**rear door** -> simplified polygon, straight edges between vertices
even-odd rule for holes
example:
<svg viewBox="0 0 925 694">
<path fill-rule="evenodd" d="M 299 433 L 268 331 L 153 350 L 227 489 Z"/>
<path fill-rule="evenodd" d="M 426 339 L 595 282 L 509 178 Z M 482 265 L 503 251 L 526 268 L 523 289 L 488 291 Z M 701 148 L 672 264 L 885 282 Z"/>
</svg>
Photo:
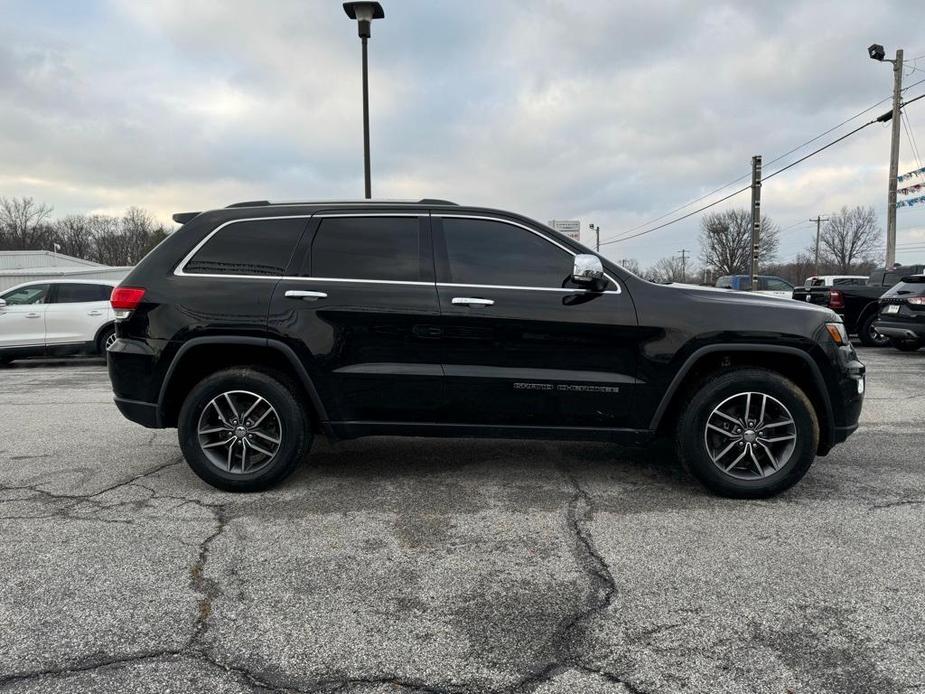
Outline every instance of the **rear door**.
<svg viewBox="0 0 925 694">
<path fill-rule="evenodd" d="M 440 336 L 436 326 L 439 312 L 434 277 L 428 212 L 364 212 L 316 213 L 297 253 L 290 271 L 274 290 L 268 327 L 295 350 L 305 366 L 331 421 L 361 424 L 388 422 L 439 422 L 443 400 L 443 377 L 440 361 Z"/>
<path fill-rule="evenodd" d="M 0 348 L 25 347 L 36 347 L 38 352 L 44 350 L 46 301 L 49 296 L 50 284 L 35 284 L 8 291 L 0 295 L 8 304 L 0 309 Z"/>
<path fill-rule="evenodd" d="M 48 346 L 67 344 L 86 343 L 95 339 L 97 331 L 109 320 L 111 287 L 106 285 L 87 283 L 57 283 L 52 286 L 51 300 L 47 307 L 45 319 L 46 327 L 46 342 Z"/>
<path fill-rule="evenodd" d="M 448 405 L 453 422 L 464 424 L 545 427 L 625 427 L 630 421 L 636 369 L 635 352 L 636 314 L 630 296 L 611 278 L 606 291 L 593 293 L 571 282 L 574 253 L 550 237 L 520 222 L 498 218 L 434 213 L 434 228 Z"/>
</svg>

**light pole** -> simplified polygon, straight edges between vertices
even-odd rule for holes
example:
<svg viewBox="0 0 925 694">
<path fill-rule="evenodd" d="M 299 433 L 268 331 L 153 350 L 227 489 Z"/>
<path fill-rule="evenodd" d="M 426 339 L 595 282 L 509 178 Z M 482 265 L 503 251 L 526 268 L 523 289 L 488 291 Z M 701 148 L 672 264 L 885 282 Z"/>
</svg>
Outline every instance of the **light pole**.
<svg viewBox="0 0 925 694">
<path fill-rule="evenodd" d="M 364 152 L 365 199 L 371 199 L 371 179 L 370 156 L 368 84 L 367 40 L 371 35 L 371 20 L 384 18 L 384 10 L 379 2 L 371 2 L 359 1 L 342 3 L 344 10 L 348 17 L 357 21 L 358 25 L 358 31 L 362 44 L 362 84 L 363 106 Z"/>
<path fill-rule="evenodd" d="M 895 59 L 886 59 L 883 46 L 874 43 L 867 49 L 871 59 L 881 62 L 893 62 L 894 80 L 890 160 L 888 190 L 887 225 L 887 239 L 885 267 L 891 268 L 895 261 L 896 235 L 896 204 L 899 148 L 903 59 L 903 49 L 897 49 Z"/>
</svg>

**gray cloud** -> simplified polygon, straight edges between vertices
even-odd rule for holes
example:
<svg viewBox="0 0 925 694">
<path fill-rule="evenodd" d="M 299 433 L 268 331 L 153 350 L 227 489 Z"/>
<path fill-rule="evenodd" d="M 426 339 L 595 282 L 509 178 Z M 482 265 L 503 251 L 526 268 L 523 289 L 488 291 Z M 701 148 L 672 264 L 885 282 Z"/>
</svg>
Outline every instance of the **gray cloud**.
<svg viewBox="0 0 925 694">
<path fill-rule="evenodd" d="M 370 44 L 374 193 L 382 197 L 438 196 L 518 210 L 539 219 L 575 217 L 602 225 L 604 239 L 635 226 L 746 172 L 752 153 L 771 158 L 890 94 L 890 70 L 866 59 L 865 47 L 874 40 L 925 55 L 925 5 L 906 2 L 619 2 L 445 2 L 390 0 Z M 336 1 L 106 3 L 7 3 L 10 20 L 0 31 L 0 195 L 32 194 L 56 206 L 57 211 L 118 210 L 135 203 L 160 213 L 222 205 L 237 199 L 357 196 L 361 189 L 359 41 Z M 765 211 L 785 226 L 846 204 L 874 204 L 885 221 L 887 130 L 875 127 L 771 182 L 765 188 Z M 637 257 L 643 264 L 696 243 L 697 217 L 648 236 L 607 248 L 611 257 Z M 925 238 L 925 217 L 915 208 L 900 211 L 900 241 Z M 810 225 L 785 234 L 782 256 L 804 248 Z M 925 106 L 908 111 L 925 145 Z M 903 166 L 913 168 L 913 157 L 903 142 Z M 925 74 L 920 70 L 907 77 L 909 85 Z"/>
</svg>

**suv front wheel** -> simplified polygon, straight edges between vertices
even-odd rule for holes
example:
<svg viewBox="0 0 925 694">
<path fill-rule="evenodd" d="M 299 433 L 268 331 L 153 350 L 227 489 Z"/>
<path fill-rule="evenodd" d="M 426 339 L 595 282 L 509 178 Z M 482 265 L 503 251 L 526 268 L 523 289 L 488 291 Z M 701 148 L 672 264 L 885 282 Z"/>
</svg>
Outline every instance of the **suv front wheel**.
<svg viewBox="0 0 925 694">
<path fill-rule="evenodd" d="M 246 368 L 236 368 L 217 372 L 204 379 L 191 390 L 181 408 L 178 424 L 179 443 L 189 465 L 198 476 L 211 485 L 227 491 L 244 492 L 259 491 L 280 482 L 290 474 L 305 456 L 311 444 L 310 424 L 295 387 L 283 377 Z"/>
<path fill-rule="evenodd" d="M 740 498 L 762 498 L 772 496 L 786 490 L 802 478 L 815 458 L 819 437 L 819 428 L 814 408 L 805 394 L 796 384 L 777 373 L 759 368 L 740 368 L 701 382 L 679 418 L 676 442 L 679 457 L 687 469 L 712 491 L 725 496 Z"/>
</svg>

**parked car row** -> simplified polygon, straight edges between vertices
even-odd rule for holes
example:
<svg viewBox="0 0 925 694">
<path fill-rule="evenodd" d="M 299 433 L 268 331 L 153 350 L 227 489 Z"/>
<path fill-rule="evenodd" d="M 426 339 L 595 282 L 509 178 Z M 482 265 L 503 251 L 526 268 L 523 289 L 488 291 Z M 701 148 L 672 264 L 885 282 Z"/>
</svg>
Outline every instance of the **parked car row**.
<svg viewBox="0 0 925 694">
<path fill-rule="evenodd" d="M 68 279 L 29 282 L 15 286 L 0 294 L 0 367 L 18 358 L 41 356 L 56 356 L 84 353 L 104 354 L 106 349 L 115 340 L 114 315 L 109 299 L 116 282 L 101 280 L 84 281 Z"/>
</svg>

